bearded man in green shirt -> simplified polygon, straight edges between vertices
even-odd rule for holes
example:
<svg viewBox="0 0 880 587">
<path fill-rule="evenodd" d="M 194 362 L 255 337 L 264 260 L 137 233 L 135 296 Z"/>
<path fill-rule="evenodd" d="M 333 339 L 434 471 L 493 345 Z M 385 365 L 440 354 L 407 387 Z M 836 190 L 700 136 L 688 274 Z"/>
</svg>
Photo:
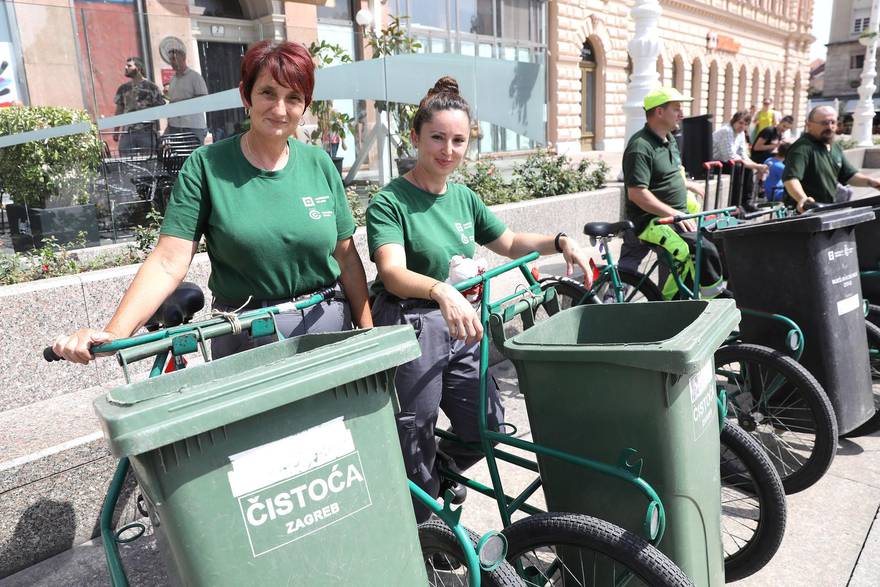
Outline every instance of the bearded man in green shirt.
<svg viewBox="0 0 880 587">
<path fill-rule="evenodd" d="M 799 212 L 803 212 L 803 205 L 809 202 L 834 203 L 838 184 L 866 187 L 880 189 L 880 181 L 861 173 L 846 159 L 840 146 L 834 143 L 837 127 L 838 112 L 830 106 L 818 106 L 809 113 L 806 123 L 806 132 L 791 146 L 786 156 L 786 164 L 782 179 L 788 196 L 787 201 L 796 205 Z"/>
</svg>

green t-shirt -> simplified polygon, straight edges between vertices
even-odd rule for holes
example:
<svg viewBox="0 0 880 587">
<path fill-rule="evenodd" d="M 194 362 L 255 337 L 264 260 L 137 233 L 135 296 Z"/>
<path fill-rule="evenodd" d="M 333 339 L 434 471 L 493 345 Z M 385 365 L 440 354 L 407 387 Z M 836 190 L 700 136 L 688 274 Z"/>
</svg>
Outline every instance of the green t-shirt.
<svg viewBox="0 0 880 587">
<path fill-rule="evenodd" d="M 366 212 L 366 221 L 369 251 L 372 258 L 378 248 L 389 243 L 401 244 L 405 250 L 408 270 L 444 281 L 448 278 L 449 260 L 457 254 L 472 259 L 477 243 L 484 245 L 498 239 L 506 229 L 505 224 L 492 213 L 481 199 L 470 189 L 460 184 L 448 183 L 446 192 L 440 196 L 420 190 L 402 176 L 393 180 L 372 198 Z M 377 278 L 372 287 L 374 295 L 384 291 L 381 279 Z"/>
<path fill-rule="evenodd" d="M 646 126 L 633 135 L 628 143 L 623 156 L 623 166 L 625 187 L 643 187 L 648 189 L 662 202 L 681 212 L 687 212 L 687 189 L 682 169 L 681 157 L 675 140 L 670 134 L 665 142 Z M 627 198 L 625 206 L 625 217 L 634 223 L 638 235 L 655 216 L 643 210 Z"/>
<path fill-rule="evenodd" d="M 808 133 L 803 133 L 799 139 L 793 143 L 786 155 L 784 172 L 782 178 L 783 182 L 793 179 L 800 181 L 805 193 L 820 203 L 834 203 L 838 184 L 846 184 L 858 171 L 846 158 L 839 145 L 832 143 L 829 151 L 825 143 L 814 138 Z M 793 204 L 793 200 L 787 197 L 786 201 Z"/>
<path fill-rule="evenodd" d="M 216 298 L 227 301 L 262 300 L 294 297 L 331 285 L 338 277 L 341 269 L 332 254 L 339 240 L 348 239 L 356 229 L 339 174 L 328 155 L 322 149 L 289 139 L 290 153 L 288 164 L 279 171 L 264 171 L 253 167 L 241 152 L 239 135 L 196 150 L 185 162 L 176 181 L 160 233 L 197 242 L 204 234 L 212 270 L 208 284 Z"/>
</svg>

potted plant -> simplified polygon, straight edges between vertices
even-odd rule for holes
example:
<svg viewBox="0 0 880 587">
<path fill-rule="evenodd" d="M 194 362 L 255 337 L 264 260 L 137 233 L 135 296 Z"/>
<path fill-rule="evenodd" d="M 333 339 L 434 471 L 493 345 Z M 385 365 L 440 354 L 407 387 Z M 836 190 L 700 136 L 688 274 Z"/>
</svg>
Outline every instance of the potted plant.
<svg viewBox="0 0 880 587">
<path fill-rule="evenodd" d="M 396 129 L 396 142 L 395 147 L 397 158 L 398 173 L 402 175 L 414 167 L 416 159 L 410 132 L 413 117 L 417 109 L 417 105 L 387 101 L 376 100 L 375 104 L 378 112 L 388 112 Z M 422 46 L 420 42 L 408 34 L 401 23 L 401 19 L 406 17 L 396 17 L 392 16 L 390 24 L 378 35 L 371 29 L 367 31 L 367 41 L 372 51 L 372 58 L 377 59 L 392 55 L 416 53 Z"/>
<path fill-rule="evenodd" d="M 76 242 L 84 235 L 87 246 L 99 244 L 96 205 L 89 203 L 89 194 L 101 160 L 102 148 L 96 127 L 85 111 L 59 107 L 23 107 L 0 108 L 0 132 L 9 135 L 45 128 L 88 122 L 90 130 L 84 133 L 28 142 L 0 149 L 0 188 L 11 196 L 12 203 L 6 206 L 15 251 L 23 251 L 41 247 L 45 239 L 52 237 L 60 244 Z"/>
<path fill-rule="evenodd" d="M 341 175 L 343 158 L 335 155 L 341 143 L 343 149 L 346 149 L 345 140 L 349 133 L 354 133 L 354 120 L 350 115 L 335 110 L 332 100 L 314 100 L 309 107 L 316 120 L 316 128 L 307 134 L 309 141 L 313 144 L 322 146 L 328 153 Z M 309 51 L 319 68 L 336 63 L 350 63 L 353 59 L 339 46 L 322 41 L 310 43 Z"/>
</svg>

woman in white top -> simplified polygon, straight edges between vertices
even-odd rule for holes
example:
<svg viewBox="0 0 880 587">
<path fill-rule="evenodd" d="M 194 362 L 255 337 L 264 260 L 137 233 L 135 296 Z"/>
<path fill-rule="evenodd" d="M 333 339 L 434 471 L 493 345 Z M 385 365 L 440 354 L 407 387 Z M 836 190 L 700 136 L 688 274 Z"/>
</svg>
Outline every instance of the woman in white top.
<svg viewBox="0 0 880 587">
<path fill-rule="evenodd" d="M 748 111 L 743 110 L 735 113 L 728 124 L 715 131 L 713 135 L 713 159 L 722 162 L 726 173 L 731 173 L 733 166 L 730 161 L 742 161 L 745 168 L 743 173 L 742 198 L 741 202 L 731 201 L 732 205 L 740 205 L 749 212 L 755 209 L 752 203 L 754 187 L 754 179 L 753 174 L 757 173 L 759 181 L 767 171 L 767 166 L 752 161 L 748 152 L 748 145 L 745 134 L 751 122 L 751 117 Z M 734 176 L 732 189 L 733 199 L 739 192 L 738 179 Z"/>
</svg>

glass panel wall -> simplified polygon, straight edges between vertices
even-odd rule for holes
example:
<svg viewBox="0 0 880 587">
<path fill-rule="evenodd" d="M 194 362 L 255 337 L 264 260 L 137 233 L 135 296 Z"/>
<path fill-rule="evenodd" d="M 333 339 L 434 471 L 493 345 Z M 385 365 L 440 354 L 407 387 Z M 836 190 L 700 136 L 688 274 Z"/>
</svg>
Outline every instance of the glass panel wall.
<svg viewBox="0 0 880 587">
<path fill-rule="evenodd" d="M 333 57 L 316 72 L 315 103 L 296 132 L 298 139 L 316 144 L 336 157 L 345 183 L 365 197 L 367 182 L 382 184 L 399 173 L 398 160 L 414 154 L 408 144 L 407 105 L 416 104 L 441 74 L 455 75 L 475 114 L 471 158 L 490 152 L 524 150 L 545 142 L 545 47 L 533 26 L 543 9 L 537 1 L 452 0 L 429 3 L 389 0 L 390 11 L 416 9 L 406 31 L 421 41 L 418 53 L 363 60 L 364 30 L 351 20 L 360 3 L 340 0 L 309 8 L 316 15 L 309 26 L 289 26 L 290 19 L 239 14 L 241 3 L 218 0 L 189 2 L 190 15 L 139 12 L 135 1 L 94 2 L 78 0 L 63 6 L 6 1 L 0 26 L 15 27 L 14 35 L 0 30 L 1 63 L 0 68 L 0 161 L 9 166 L 0 175 L 0 252 L 30 249 L 52 238 L 74 247 L 132 241 L 139 226 L 148 226 L 151 212 L 162 214 L 184 161 L 202 144 L 234 139 L 251 126 L 239 93 L 241 61 L 249 45 L 258 40 L 290 38 L 316 48 L 325 42 L 352 59 Z M 340 123 L 341 132 L 327 129 L 320 112 Z M 44 210 L 59 210 L 57 220 L 44 220 Z"/>
</svg>

